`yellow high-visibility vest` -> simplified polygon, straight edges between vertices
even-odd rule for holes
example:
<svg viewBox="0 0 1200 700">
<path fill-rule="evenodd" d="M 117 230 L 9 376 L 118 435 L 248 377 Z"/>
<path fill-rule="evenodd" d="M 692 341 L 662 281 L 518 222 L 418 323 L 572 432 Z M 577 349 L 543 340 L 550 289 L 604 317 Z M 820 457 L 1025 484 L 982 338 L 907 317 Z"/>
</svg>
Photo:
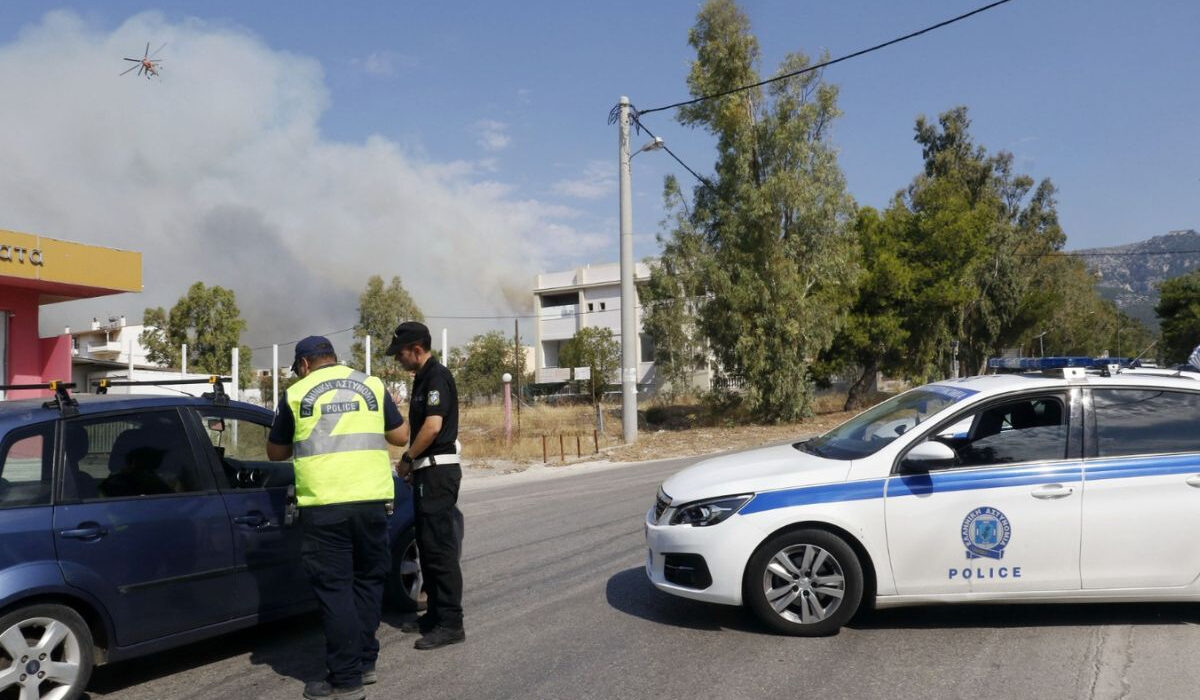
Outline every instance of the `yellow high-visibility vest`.
<svg viewBox="0 0 1200 700">
<path fill-rule="evenodd" d="M 331 365 L 314 370 L 286 390 L 286 399 L 294 417 L 293 457 L 297 502 L 300 507 L 364 501 L 388 501 L 394 498 L 392 470 L 385 437 L 384 388 L 381 380 L 341 365 Z"/>
</svg>

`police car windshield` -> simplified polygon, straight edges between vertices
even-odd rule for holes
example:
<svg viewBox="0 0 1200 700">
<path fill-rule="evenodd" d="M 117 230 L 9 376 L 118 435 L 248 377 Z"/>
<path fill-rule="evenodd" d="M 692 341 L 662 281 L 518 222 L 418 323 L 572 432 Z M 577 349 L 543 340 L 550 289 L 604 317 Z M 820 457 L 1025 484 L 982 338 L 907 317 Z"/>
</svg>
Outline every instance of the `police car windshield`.
<svg viewBox="0 0 1200 700">
<path fill-rule="evenodd" d="M 848 460 L 861 458 L 873 454 L 906 432 L 953 403 L 974 392 L 951 387 L 932 385 L 903 393 L 885 401 L 828 432 L 803 444 L 802 450 L 827 458 Z"/>
</svg>

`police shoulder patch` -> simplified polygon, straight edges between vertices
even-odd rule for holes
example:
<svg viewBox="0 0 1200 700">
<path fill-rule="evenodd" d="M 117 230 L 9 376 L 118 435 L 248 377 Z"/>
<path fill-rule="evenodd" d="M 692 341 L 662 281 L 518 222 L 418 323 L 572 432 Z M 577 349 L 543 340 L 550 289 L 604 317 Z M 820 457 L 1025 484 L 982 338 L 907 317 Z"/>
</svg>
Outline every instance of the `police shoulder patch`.
<svg viewBox="0 0 1200 700">
<path fill-rule="evenodd" d="M 432 406 L 436 406 L 440 405 L 440 392 L 436 390 L 428 391 L 427 397 L 427 401 L 428 405 Z"/>
</svg>

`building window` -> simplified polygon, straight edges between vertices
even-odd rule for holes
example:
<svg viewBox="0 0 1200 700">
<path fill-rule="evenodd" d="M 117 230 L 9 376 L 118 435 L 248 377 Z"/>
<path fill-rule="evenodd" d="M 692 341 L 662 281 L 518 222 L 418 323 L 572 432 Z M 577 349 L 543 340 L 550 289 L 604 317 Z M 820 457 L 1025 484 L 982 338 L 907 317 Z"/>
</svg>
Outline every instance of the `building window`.
<svg viewBox="0 0 1200 700">
<path fill-rule="evenodd" d="M 587 305 L 587 311 L 590 312 L 594 311 L 594 303 L 589 302 Z"/>
<path fill-rule="evenodd" d="M 543 341 L 543 368 L 555 368 L 559 367 L 559 352 L 563 341 Z"/>
<path fill-rule="evenodd" d="M 655 348 L 652 337 L 647 334 L 643 333 L 639 335 L 640 343 L 640 362 L 647 363 L 654 361 Z"/>
<path fill-rule="evenodd" d="M 600 310 L 602 311 L 606 310 L 606 303 L 604 302 L 600 302 Z"/>
<path fill-rule="evenodd" d="M 540 295 L 542 307 L 570 306 L 579 302 L 578 293 L 555 294 Z"/>
</svg>

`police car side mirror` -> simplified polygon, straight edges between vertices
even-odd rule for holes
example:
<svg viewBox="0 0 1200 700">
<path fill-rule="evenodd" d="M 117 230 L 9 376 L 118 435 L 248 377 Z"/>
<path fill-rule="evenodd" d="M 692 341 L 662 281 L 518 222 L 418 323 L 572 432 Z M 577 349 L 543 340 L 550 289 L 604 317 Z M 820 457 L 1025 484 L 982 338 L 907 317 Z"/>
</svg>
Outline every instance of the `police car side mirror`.
<svg viewBox="0 0 1200 700">
<path fill-rule="evenodd" d="M 912 448 L 906 455 L 901 463 L 901 471 L 908 473 L 928 471 L 934 469 L 947 467 L 955 464 L 956 454 L 950 446 L 935 440 L 925 440 Z"/>
</svg>

